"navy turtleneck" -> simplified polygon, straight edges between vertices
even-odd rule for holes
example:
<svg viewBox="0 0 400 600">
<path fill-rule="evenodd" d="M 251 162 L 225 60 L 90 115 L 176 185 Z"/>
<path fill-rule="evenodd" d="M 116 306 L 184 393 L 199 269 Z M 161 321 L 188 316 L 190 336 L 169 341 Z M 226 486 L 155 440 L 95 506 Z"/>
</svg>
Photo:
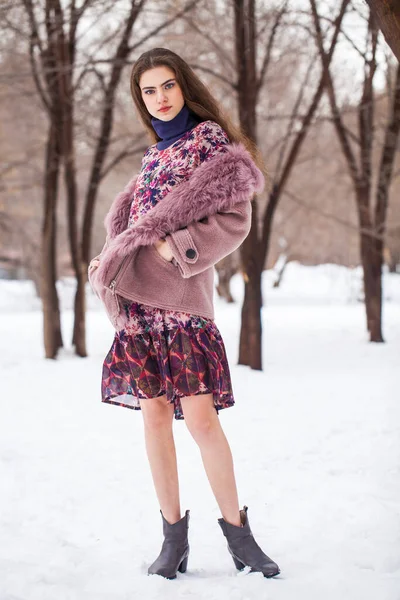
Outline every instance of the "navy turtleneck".
<svg viewBox="0 0 400 600">
<path fill-rule="evenodd" d="M 185 103 L 181 110 L 174 118 L 169 121 L 163 121 L 152 116 L 151 122 L 154 129 L 157 134 L 161 139 L 156 145 L 158 150 L 163 150 L 175 142 L 185 133 L 200 123 L 200 119 L 195 116 Z"/>
</svg>

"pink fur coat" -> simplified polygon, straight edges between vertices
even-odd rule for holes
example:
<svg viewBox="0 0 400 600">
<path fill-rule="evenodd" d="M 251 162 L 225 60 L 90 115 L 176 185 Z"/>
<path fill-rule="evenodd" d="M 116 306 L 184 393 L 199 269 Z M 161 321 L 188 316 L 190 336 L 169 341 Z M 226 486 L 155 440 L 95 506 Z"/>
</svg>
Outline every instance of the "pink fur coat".
<svg viewBox="0 0 400 600">
<path fill-rule="evenodd" d="M 262 192 L 265 179 L 243 144 L 233 143 L 226 146 L 226 150 L 198 166 L 188 180 L 180 183 L 132 226 L 128 228 L 130 206 L 137 177 L 133 178 L 124 190 L 115 199 L 105 219 L 107 241 L 100 255 L 98 268 L 89 268 L 89 280 L 93 289 L 103 302 L 107 313 L 116 330 L 123 329 L 125 317 L 121 310 L 120 297 L 160 308 L 187 312 L 213 319 L 214 264 L 238 248 L 247 236 L 251 226 L 251 200 L 255 192 Z M 153 244 L 162 237 L 167 241 L 174 257 L 172 262 L 163 258 Z"/>
</svg>

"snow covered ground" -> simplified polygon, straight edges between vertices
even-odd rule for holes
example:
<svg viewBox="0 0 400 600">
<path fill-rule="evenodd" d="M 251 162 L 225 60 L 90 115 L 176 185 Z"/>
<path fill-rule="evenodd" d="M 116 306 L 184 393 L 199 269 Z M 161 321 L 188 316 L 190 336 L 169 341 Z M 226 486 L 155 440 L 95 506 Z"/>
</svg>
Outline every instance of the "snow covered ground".
<svg viewBox="0 0 400 600">
<path fill-rule="evenodd" d="M 220 515 L 202 468 L 200 455 L 183 422 L 174 422 L 181 480 L 182 510 L 191 509 L 189 571 L 173 581 L 147 576 L 147 565 L 157 557 L 161 542 L 161 519 L 145 454 L 140 412 L 100 403 L 99 393 L 102 361 L 112 342 L 113 330 L 96 299 L 89 295 L 88 332 L 89 359 L 77 359 L 66 349 L 56 362 L 42 359 L 41 314 L 30 283 L 0 281 L 1 418 L 0 423 L 0 600 L 128 600 L 188 598 L 214 600 L 400 600 L 400 414 L 399 381 L 400 345 L 400 276 L 385 276 L 384 345 L 367 344 L 363 305 L 356 300 L 360 293 L 360 272 L 329 265 L 311 268 L 289 265 L 281 289 L 271 289 L 272 272 L 264 275 L 264 372 L 254 372 L 236 365 L 242 285 L 239 276 L 232 281 L 237 303 L 229 306 L 216 299 L 216 318 L 225 342 L 231 366 L 236 405 L 219 413 L 233 452 L 241 504 L 249 505 L 249 520 L 258 543 L 281 567 L 281 576 L 269 581 L 260 574 L 237 573 L 216 520 Z M 72 283 L 60 283 L 65 339 L 70 337 Z"/>
</svg>

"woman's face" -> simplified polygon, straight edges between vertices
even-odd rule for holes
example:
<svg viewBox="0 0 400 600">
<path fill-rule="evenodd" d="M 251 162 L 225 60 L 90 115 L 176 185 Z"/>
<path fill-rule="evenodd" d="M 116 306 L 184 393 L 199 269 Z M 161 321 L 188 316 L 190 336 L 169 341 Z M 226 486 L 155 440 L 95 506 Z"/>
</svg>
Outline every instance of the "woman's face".
<svg viewBox="0 0 400 600">
<path fill-rule="evenodd" d="M 139 83 L 143 100 L 148 111 L 152 116 L 164 121 L 170 121 L 179 113 L 184 105 L 184 98 L 180 86 L 176 80 L 174 72 L 168 67 L 164 66 L 159 66 L 148 70 L 143 73 L 140 78 Z"/>
</svg>

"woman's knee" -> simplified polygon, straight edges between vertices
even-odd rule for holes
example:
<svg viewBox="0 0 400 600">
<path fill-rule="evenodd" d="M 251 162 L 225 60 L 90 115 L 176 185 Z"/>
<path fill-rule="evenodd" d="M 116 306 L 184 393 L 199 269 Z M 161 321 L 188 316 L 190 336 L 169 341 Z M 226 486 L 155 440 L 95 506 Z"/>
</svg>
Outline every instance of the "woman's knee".
<svg viewBox="0 0 400 600">
<path fill-rule="evenodd" d="M 167 399 L 165 395 L 155 398 L 141 399 L 141 407 L 144 423 L 147 429 L 155 431 L 164 429 L 168 426 L 172 425 L 172 419 L 174 411 L 173 405 L 167 401 Z"/>
<path fill-rule="evenodd" d="M 207 418 L 205 419 L 199 419 L 187 422 L 187 426 L 189 431 L 196 443 L 200 445 L 210 440 L 215 434 L 217 430 L 216 424 L 214 420 L 215 419 Z"/>
<path fill-rule="evenodd" d="M 194 397 L 188 398 L 188 402 L 182 401 L 182 407 L 187 428 L 194 439 L 198 444 L 205 442 L 214 436 L 220 426 L 218 416 L 212 400 L 212 397 L 207 399 L 205 398 Z"/>
</svg>

